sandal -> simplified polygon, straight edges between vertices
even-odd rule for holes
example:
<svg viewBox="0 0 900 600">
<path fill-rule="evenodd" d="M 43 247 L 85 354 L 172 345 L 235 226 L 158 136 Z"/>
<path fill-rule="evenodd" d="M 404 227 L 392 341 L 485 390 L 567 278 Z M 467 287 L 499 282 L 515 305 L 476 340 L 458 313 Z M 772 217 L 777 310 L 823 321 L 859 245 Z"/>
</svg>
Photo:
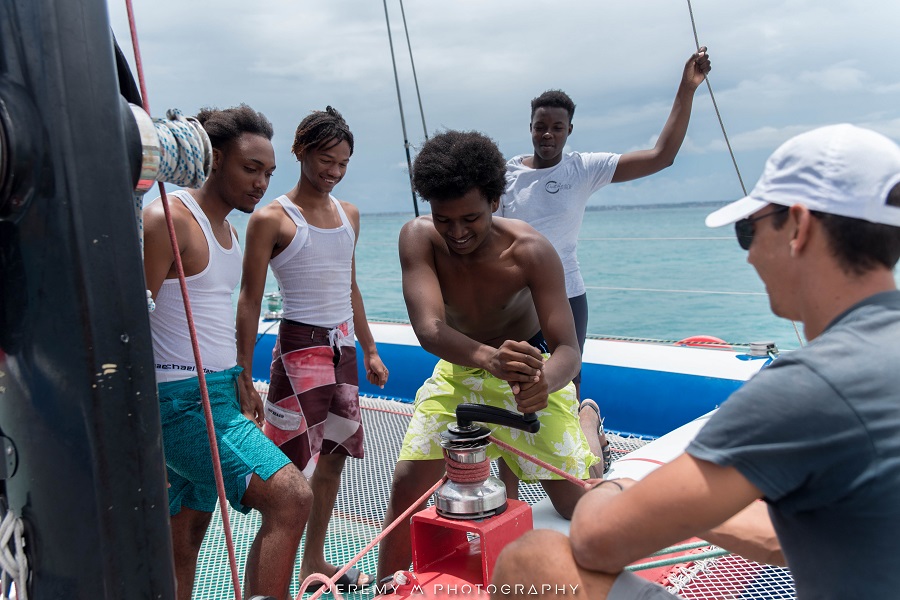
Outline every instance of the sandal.
<svg viewBox="0 0 900 600">
<path fill-rule="evenodd" d="M 611 448 L 604 431 L 603 424 L 603 419 L 600 413 L 599 407 L 593 399 L 587 398 L 581 401 L 580 412 L 585 406 L 595 411 L 597 415 L 599 424 L 598 427 L 598 436 L 600 440 L 603 463 L 603 473 L 606 474 L 609 470 L 612 464 Z"/>
<path fill-rule="evenodd" d="M 338 592 L 343 594 L 357 592 L 364 590 L 371 584 L 371 579 L 364 583 L 360 584 L 359 580 L 363 573 L 355 567 L 350 569 L 333 583 Z M 317 591 L 325 585 L 322 581 L 314 581 L 306 589 L 306 593 L 311 593 Z"/>
</svg>

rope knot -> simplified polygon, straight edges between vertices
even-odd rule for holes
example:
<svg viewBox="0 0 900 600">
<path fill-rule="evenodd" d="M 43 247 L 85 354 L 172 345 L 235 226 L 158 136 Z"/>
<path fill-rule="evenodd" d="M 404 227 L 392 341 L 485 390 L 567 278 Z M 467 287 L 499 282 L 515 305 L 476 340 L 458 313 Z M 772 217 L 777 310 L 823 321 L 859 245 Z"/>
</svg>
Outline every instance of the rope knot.
<svg viewBox="0 0 900 600">
<path fill-rule="evenodd" d="M 166 114 L 167 119 L 153 119 L 160 142 L 160 166 L 158 180 L 170 182 L 183 187 L 198 188 L 203 185 L 210 170 L 212 158 L 212 146 L 208 135 L 198 120 L 192 117 L 184 117 L 179 109 L 169 109 Z"/>
</svg>

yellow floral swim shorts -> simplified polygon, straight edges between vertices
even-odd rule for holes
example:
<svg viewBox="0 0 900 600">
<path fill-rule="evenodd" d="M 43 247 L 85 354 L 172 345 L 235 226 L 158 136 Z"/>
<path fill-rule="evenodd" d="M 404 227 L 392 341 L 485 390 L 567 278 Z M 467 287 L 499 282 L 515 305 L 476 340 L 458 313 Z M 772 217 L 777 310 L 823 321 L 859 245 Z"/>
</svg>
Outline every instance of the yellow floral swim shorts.
<svg viewBox="0 0 900 600">
<path fill-rule="evenodd" d="M 416 396 L 413 416 L 406 433 L 399 456 L 399 460 L 443 459 L 439 433 L 446 431 L 448 423 L 456 422 L 455 409 L 459 403 L 483 404 L 517 412 L 516 403 L 508 383 L 495 377 L 485 370 L 459 366 L 440 359 L 432 375 L 419 389 Z M 531 456 L 536 457 L 578 478 L 588 479 L 590 466 L 603 462 L 601 458 L 593 455 L 581 429 L 577 414 L 578 406 L 574 384 L 570 384 L 564 388 L 549 395 L 548 407 L 537 413 L 542 426 L 535 435 L 503 426 L 489 424 L 494 437 Z M 488 456 L 493 459 L 502 458 L 515 474 L 524 482 L 559 479 L 560 476 L 521 457 L 492 444 L 488 449 Z"/>
</svg>

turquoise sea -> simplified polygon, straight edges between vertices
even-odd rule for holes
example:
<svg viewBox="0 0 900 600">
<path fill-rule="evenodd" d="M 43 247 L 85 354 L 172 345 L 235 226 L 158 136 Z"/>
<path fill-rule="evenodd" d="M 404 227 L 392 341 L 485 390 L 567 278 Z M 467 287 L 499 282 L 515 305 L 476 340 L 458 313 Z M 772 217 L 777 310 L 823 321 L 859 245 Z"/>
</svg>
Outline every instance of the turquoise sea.
<svg viewBox="0 0 900 600">
<path fill-rule="evenodd" d="M 733 343 L 773 340 L 780 349 L 796 349 L 801 344 L 792 322 L 772 316 L 764 287 L 734 238 L 733 228 L 708 229 L 703 218 L 718 205 L 667 206 L 590 209 L 585 214 L 578 246 L 579 261 L 588 290 L 589 312 L 588 334 L 675 341 L 694 335 L 712 335 Z M 402 297 L 397 242 L 400 227 L 414 215 L 410 213 L 363 214 L 357 253 L 357 277 L 369 319 L 409 320 Z M 247 215 L 233 214 L 230 218 L 242 239 Z M 267 291 L 278 290 L 271 273 L 267 282 Z"/>
</svg>

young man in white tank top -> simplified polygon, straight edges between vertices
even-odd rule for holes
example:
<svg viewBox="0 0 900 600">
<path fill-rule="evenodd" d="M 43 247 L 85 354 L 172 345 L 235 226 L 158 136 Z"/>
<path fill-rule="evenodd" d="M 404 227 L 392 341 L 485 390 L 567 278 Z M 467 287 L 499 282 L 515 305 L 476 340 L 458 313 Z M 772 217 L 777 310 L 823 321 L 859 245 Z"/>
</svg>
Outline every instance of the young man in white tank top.
<svg viewBox="0 0 900 600">
<path fill-rule="evenodd" d="M 233 507 L 244 513 L 255 507 L 262 515 L 262 526 L 253 543 L 246 561 L 244 594 L 287 598 L 299 541 L 312 504 L 310 488 L 303 476 L 251 420 L 256 418 L 250 398 L 239 394 L 232 295 L 240 277 L 242 255 L 234 230 L 225 217 L 234 209 L 250 213 L 265 192 L 275 165 L 271 124 L 264 116 L 245 105 L 225 110 L 203 109 L 197 117 L 211 138 L 213 153 L 211 174 L 200 189 L 179 191 L 169 195 L 170 210 L 187 285 L 215 427 L 226 494 Z M 218 498 L 195 361 L 164 211 L 160 198 L 144 208 L 144 262 L 146 282 L 157 304 L 150 316 L 169 489 L 170 518 L 179 600 L 190 600 L 200 547 Z"/>
<path fill-rule="evenodd" d="M 239 300 L 237 334 L 238 362 L 244 369 L 240 381 L 245 395 L 256 395 L 251 377 L 254 345 L 268 265 L 273 270 L 284 298 L 284 312 L 271 368 L 270 387 L 264 408 L 257 394 L 261 414 L 265 414 L 264 432 L 279 446 L 310 481 L 314 498 L 301 565 L 301 580 L 315 572 L 331 577 L 339 568 L 325 561 L 324 542 L 346 457 L 363 458 L 363 434 L 359 405 L 355 334 L 361 344 L 368 381 L 383 387 L 388 377 L 369 328 L 360 291 L 356 283 L 354 251 L 360 228 L 359 211 L 350 203 L 332 198 L 331 192 L 344 176 L 353 148 L 353 136 L 339 112 L 328 106 L 325 111 L 314 111 L 298 125 L 292 150 L 302 166 L 299 181 L 293 189 L 253 214 L 248 224 L 244 268 Z M 341 593 L 368 585 L 371 578 L 353 567 L 337 581 Z M 321 587 L 313 584 L 307 591 Z"/>
</svg>

